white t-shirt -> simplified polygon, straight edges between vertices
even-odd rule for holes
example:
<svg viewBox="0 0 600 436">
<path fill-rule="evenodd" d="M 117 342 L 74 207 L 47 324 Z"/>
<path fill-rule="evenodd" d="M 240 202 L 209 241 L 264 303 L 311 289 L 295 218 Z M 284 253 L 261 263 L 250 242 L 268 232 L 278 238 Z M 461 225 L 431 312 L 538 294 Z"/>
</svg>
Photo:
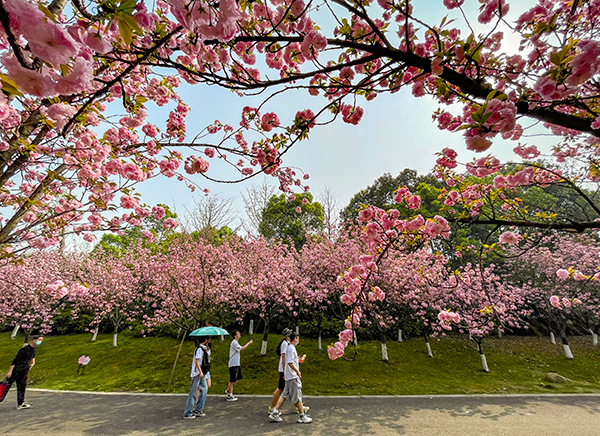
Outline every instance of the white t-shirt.
<svg viewBox="0 0 600 436">
<path fill-rule="evenodd" d="M 289 343 L 285 338 L 281 344 L 281 345 L 280 349 L 281 353 L 279 361 L 278 370 L 280 372 L 284 372 L 283 364 L 284 364 L 283 360 L 284 356 L 284 354 L 286 354 Z"/>
<path fill-rule="evenodd" d="M 196 365 L 196 360 L 199 360 L 198 364 L 201 365 L 202 363 L 204 352 L 202 348 L 198 347 L 195 353 L 192 363 L 191 373 L 190 377 L 193 378 L 199 375 L 200 373 Z"/>
<path fill-rule="evenodd" d="M 284 378 L 286 381 L 299 378 L 296 372 L 290 368 L 289 363 L 294 363 L 296 369 L 299 369 L 299 359 L 296 348 L 293 344 L 289 343 L 287 347 L 285 358 L 286 363 L 284 369 Z"/>
<path fill-rule="evenodd" d="M 242 347 L 237 340 L 234 339 L 231 343 L 230 347 L 229 358 L 228 367 L 240 366 L 240 352 L 242 349 Z"/>
</svg>

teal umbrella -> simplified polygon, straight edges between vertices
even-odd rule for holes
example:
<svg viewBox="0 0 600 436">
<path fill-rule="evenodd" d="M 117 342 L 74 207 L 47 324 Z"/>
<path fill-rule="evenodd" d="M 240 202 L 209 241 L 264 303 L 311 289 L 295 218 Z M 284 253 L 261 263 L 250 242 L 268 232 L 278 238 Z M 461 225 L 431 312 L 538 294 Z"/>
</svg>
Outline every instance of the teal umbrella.
<svg viewBox="0 0 600 436">
<path fill-rule="evenodd" d="M 208 327 L 204 327 L 197 329 L 190 333 L 190 336 L 211 336 L 228 335 L 229 333 L 225 330 L 219 327 L 207 326 Z"/>
</svg>

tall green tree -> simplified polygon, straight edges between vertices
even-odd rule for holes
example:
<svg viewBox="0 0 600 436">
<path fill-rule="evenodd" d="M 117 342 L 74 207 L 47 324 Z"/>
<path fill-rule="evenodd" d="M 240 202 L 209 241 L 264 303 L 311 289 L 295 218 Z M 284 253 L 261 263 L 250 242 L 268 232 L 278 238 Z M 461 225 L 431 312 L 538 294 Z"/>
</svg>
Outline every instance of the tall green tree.
<svg viewBox="0 0 600 436">
<path fill-rule="evenodd" d="M 306 242 L 306 234 L 314 234 L 323 231 L 324 227 L 324 215 L 322 205 L 318 202 L 313 202 L 313 196 L 309 193 L 304 193 L 300 194 L 296 194 L 294 199 L 290 200 L 284 194 L 280 195 L 273 195 L 269 200 L 262 214 L 262 218 L 259 228 L 260 233 L 268 240 L 272 241 L 277 240 L 291 241 L 295 245 L 296 249 L 300 249 Z"/>
<path fill-rule="evenodd" d="M 422 200 L 421 207 L 416 213 L 420 213 L 425 217 L 433 216 L 438 213 L 441 207 L 438 197 L 442 186 L 439 180 L 431 175 L 419 175 L 416 170 L 410 169 L 404 169 L 398 176 L 393 177 L 387 172 L 373 182 L 373 184 L 355 194 L 341 213 L 341 217 L 343 221 L 355 220 L 362 209 L 367 205 L 372 205 L 385 210 L 396 209 L 400 210 L 400 217 L 405 218 L 415 216 L 415 211 L 407 209 L 402 205 L 397 204 L 394 200 L 395 191 L 400 187 L 404 186 L 408 188 L 412 193 L 420 195 Z"/>
</svg>

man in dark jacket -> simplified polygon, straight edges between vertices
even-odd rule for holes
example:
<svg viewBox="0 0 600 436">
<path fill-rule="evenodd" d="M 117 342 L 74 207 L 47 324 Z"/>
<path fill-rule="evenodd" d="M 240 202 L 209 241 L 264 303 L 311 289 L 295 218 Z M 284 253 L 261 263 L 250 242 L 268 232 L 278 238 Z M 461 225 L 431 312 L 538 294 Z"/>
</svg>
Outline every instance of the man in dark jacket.
<svg viewBox="0 0 600 436">
<path fill-rule="evenodd" d="M 33 335 L 29 343 L 23 346 L 18 352 L 13 360 L 9 370 L 6 375 L 8 387 L 4 393 L 3 400 L 13 383 L 17 383 L 17 410 L 26 409 L 31 407 L 31 404 L 25 402 L 25 392 L 27 384 L 28 372 L 35 364 L 36 348 L 43 342 L 43 336 L 39 335 Z"/>
</svg>

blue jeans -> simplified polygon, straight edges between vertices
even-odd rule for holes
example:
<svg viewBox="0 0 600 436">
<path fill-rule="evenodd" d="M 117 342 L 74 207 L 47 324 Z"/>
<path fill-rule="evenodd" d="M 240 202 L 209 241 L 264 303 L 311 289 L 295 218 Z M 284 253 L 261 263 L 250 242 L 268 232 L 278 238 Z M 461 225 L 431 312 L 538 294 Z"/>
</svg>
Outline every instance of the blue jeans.
<svg viewBox="0 0 600 436">
<path fill-rule="evenodd" d="M 206 381 L 204 377 L 201 379 L 199 375 L 192 378 L 190 390 L 186 404 L 184 416 L 190 416 L 193 410 L 196 411 L 201 411 L 203 408 L 206 400 L 207 394 L 207 388 Z M 198 388 L 201 389 L 196 406 L 194 410 L 194 406 L 198 393 Z"/>
</svg>

